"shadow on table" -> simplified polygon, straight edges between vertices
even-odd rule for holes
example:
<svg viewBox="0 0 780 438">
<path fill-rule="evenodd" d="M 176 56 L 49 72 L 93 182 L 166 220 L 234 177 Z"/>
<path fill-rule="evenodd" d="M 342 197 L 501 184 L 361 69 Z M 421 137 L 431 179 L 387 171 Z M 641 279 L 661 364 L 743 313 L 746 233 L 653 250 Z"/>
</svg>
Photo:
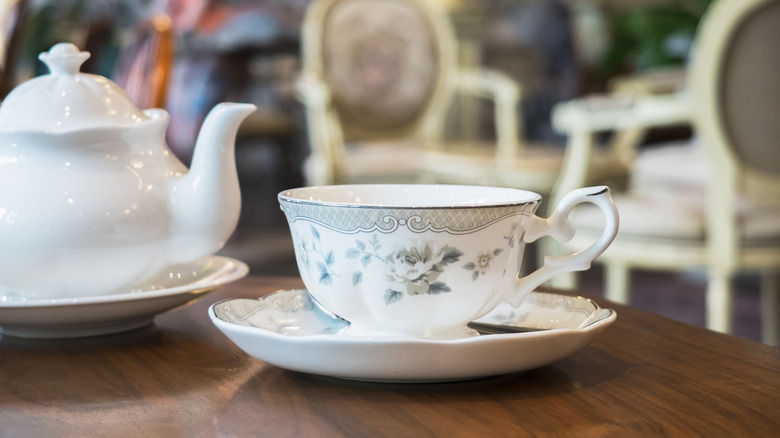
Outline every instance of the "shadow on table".
<svg viewBox="0 0 780 438">
<path fill-rule="evenodd" d="M 66 339 L 30 339 L 7 336 L 0 337 L 0 368 L 3 380 L 0 384 L 0 404 L 16 399 L 42 406 L 51 406 L 63 401 L 84 407 L 109 406 L 116 404 L 130 405 L 136 399 L 145 399 L 152 395 L 184 393 L 197 391 L 218 385 L 226 378 L 224 370 L 251 368 L 253 359 L 247 356 L 234 354 L 229 343 L 216 344 L 197 334 L 151 325 L 142 329 L 111 335 Z"/>
<path fill-rule="evenodd" d="M 313 388 L 338 387 L 340 391 L 371 392 L 392 392 L 412 396 L 422 393 L 456 396 L 460 399 L 477 401 L 483 398 L 496 399 L 527 399 L 577 391 L 615 379 L 624 373 L 629 366 L 603 350 L 592 349 L 583 353 L 588 357 L 578 354 L 553 364 L 534 369 L 511 374 L 459 381 L 422 383 L 406 383 L 354 381 L 287 371 L 288 378 L 307 382 Z"/>
<path fill-rule="evenodd" d="M 98 348 L 130 346 L 138 344 L 159 341 L 161 337 L 161 331 L 153 324 L 138 329 L 114 334 L 68 338 L 29 338 L 0 334 L 0 349 L 25 350 L 59 351 L 66 350 L 86 350 Z"/>
<path fill-rule="evenodd" d="M 295 429 L 297 436 L 305 436 L 309 433 L 317 434 L 360 435 L 376 426 L 375 421 L 385 421 L 390 428 L 398 426 L 403 421 L 415 422 L 414 418 L 402 419 L 410 413 L 436 408 L 442 410 L 434 414 L 445 420 L 448 415 L 458 415 L 483 402 L 498 402 L 508 410 L 547 397 L 582 392 L 589 388 L 618 378 L 627 371 L 628 364 L 598 348 L 589 347 L 571 357 L 547 366 L 518 373 L 479 379 L 444 383 L 381 383 L 345 380 L 290 371 L 265 364 L 236 391 L 214 420 L 214 427 L 218 434 L 228 436 L 247 436 L 258 431 L 251 429 L 250 423 L 263 425 L 263 432 L 273 437 L 276 432 L 284 435 Z M 252 411 L 252 422 L 246 421 L 247 406 L 255 406 L 259 400 L 262 405 Z M 318 429 L 306 430 L 297 429 L 302 424 Z M 349 425 L 349 430 L 334 428 Z M 580 398 L 587 399 L 588 395 L 584 393 Z"/>
</svg>

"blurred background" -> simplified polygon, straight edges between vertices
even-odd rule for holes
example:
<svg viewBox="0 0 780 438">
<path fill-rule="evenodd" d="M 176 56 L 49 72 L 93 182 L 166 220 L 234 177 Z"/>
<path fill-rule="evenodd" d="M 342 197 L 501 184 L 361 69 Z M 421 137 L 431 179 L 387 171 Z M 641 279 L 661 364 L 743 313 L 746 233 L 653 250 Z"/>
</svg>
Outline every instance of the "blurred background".
<svg viewBox="0 0 780 438">
<path fill-rule="evenodd" d="M 239 134 L 236 153 L 244 206 L 239 227 L 222 253 L 246 261 L 256 275 L 297 275 L 290 235 L 275 196 L 281 190 L 318 181 L 342 183 L 315 160 L 314 106 L 298 83 L 309 62 L 317 72 L 316 56 L 304 53 L 307 25 L 313 35 L 325 16 L 306 19 L 312 0 L 3 0 L 0 9 L 0 99 L 22 81 L 47 72 L 36 56 L 58 42 L 68 41 L 93 54 L 81 70 L 106 76 L 120 84 L 141 108 L 163 107 L 172 115 L 167 142 L 175 154 L 188 164 L 197 133 L 207 112 L 220 101 L 254 102 L 260 109 L 244 123 Z M 498 72 L 522 90 L 514 108 L 520 143 L 539 144 L 557 153 L 565 150 L 569 139 L 565 130 L 557 129 L 552 117 L 556 105 L 592 95 L 674 93 L 682 90 L 691 47 L 710 0 L 439 0 L 438 5 L 452 30 L 454 63 L 464 70 L 484 69 Z M 632 305 L 704 327 L 706 276 L 694 269 L 682 274 L 638 269 L 632 280 Z M 447 100 L 443 111 L 444 137 L 496 139 L 497 114 L 491 102 L 467 96 Z M 754 340 L 761 338 L 758 276 L 749 273 L 736 276 L 734 334 Z M 638 145 L 691 140 L 692 131 L 688 123 L 670 123 L 643 131 Z M 604 270 L 599 264 L 580 278 L 579 288 L 597 296 L 604 293 Z M 465 182 L 511 185 L 475 177 Z M 352 133 L 346 126 L 340 135 L 346 139 Z"/>
</svg>

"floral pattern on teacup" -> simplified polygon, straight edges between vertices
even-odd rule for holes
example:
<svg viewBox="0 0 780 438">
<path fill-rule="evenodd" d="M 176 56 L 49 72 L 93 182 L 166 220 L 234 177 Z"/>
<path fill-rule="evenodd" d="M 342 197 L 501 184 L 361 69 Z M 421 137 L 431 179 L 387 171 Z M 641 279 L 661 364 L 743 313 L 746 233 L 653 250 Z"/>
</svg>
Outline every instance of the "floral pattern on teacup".
<svg viewBox="0 0 780 438">
<path fill-rule="evenodd" d="M 438 247 L 435 242 L 411 241 L 404 247 L 391 253 L 385 258 L 387 279 L 396 285 L 387 289 L 385 293 L 385 300 L 387 304 L 399 301 L 405 294 L 409 295 L 436 294 L 450 292 L 451 288 L 445 283 L 441 281 L 436 281 L 447 265 L 457 262 L 463 254 L 460 250 L 447 246 Z"/>
<path fill-rule="evenodd" d="M 452 291 L 451 287 L 441 279 L 446 267 L 459 262 L 464 255 L 463 251 L 439 240 L 413 239 L 388 251 L 384 251 L 378 234 L 355 239 L 352 247 L 346 249 L 342 260 L 333 249 L 324 248 L 320 234 L 314 226 L 309 226 L 309 232 L 295 233 L 298 248 L 296 252 L 299 257 L 303 275 L 325 286 L 331 286 L 336 278 L 342 278 L 346 259 L 358 260 L 360 265 L 351 275 L 351 284 L 356 286 L 363 282 L 365 270 L 373 263 L 379 263 L 383 266 L 385 278 L 389 284 L 384 293 L 384 300 L 386 304 L 396 303 L 405 296 L 435 295 Z M 472 280 L 476 281 L 492 269 L 495 258 L 504 251 L 504 247 L 479 252 L 475 258 L 463 265 L 462 269 L 472 271 Z M 505 238 L 510 249 L 515 246 L 515 236 L 518 224 L 514 223 Z"/>
<path fill-rule="evenodd" d="M 473 271 L 472 276 L 472 280 L 476 281 L 480 275 L 483 275 L 487 273 L 494 258 L 504 250 L 500 248 L 497 248 L 492 251 L 481 252 L 474 261 L 468 263 L 463 266 L 464 269 Z"/>
<path fill-rule="evenodd" d="M 514 248 L 515 246 L 515 242 L 517 235 L 517 231 L 520 225 L 518 222 L 514 222 L 512 225 L 508 235 L 504 236 L 504 239 L 506 239 L 510 248 Z"/>
<path fill-rule="evenodd" d="M 303 263 L 302 264 L 307 270 L 311 261 L 314 260 L 318 270 L 319 278 L 319 282 L 324 285 L 330 285 L 333 281 L 333 277 L 340 277 L 332 268 L 336 260 L 335 255 L 333 250 L 326 251 L 323 249 L 319 232 L 314 227 L 310 227 L 311 237 L 305 236 L 297 236 L 300 243 L 300 251 L 298 252 Z"/>
<path fill-rule="evenodd" d="M 355 248 L 349 248 L 346 252 L 346 258 L 359 258 L 363 268 L 367 267 L 371 260 L 375 258 L 384 262 L 384 258 L 378 254 L 378 250 L 382 247 L 375 233 L 367 243 L 359 239 L 356 239 L 355 244 Z M 352 276 L 354 286 L 362 281 L 362 272 L 358 271 Z"/>
</svg>

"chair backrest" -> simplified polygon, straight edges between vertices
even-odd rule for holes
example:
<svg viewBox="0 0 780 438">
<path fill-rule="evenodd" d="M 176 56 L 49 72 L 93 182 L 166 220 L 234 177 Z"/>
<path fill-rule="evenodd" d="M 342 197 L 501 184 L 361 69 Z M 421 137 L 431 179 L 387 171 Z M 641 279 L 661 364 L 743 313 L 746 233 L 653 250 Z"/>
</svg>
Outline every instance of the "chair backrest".
<svg viewBox="0 0 780 438">
<path fill-rule="evenodd" d="M 696 132 L 707 151 L 711 167 L 706 201 L 707 243 L 709 263 L 726 272 L 739 263 L 740 227 L 737 198 L 749 199 L 763 203 L 780 204 L 780 75 L 780 54 L 777 45 L 780 40 L 780 0 L 719 0 L 711 6 L 698 29 L 689 82 L 694 98 L 694 120 Z"/>
<path fill-rule="evenodd" d="M 780 46 L 780 0 L 720 0 L 712 6 L 702 21 L 696 41 L 690 80 L 696 107 L 696 129 L 713 158 L 716 177 L 728 177 L 732 172 L 739 187 L 746 187 L 752 192 L 765 193 L 772 197 L 780 196 Z"/>
<path fill-rule="evenodd" d="M 426 0 L 317 0 L 308 8 L 303 27 L 303 68 L 306 73 L 317 77 L 327 85 L 331 93 L 332 109 L 337 115 L 345 141 L 413 135 L 429 127 L 431 123 L 442 123 L 450 97 L 451 74 L 456 64 L 456 57 L 454 33 L 439 2 Z"/>
</svg>

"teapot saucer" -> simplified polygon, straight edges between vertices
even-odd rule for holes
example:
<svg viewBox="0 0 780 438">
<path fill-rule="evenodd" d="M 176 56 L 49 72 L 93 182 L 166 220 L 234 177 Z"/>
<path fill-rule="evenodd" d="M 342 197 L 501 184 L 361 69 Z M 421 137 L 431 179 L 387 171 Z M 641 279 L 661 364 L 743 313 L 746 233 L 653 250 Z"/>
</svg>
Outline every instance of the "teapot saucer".
<svg viewBox="0 0 780 438">
<path fill-rule="evenodd" d="M 592 300 L 550 293 L 532 292 L 517 309 L 504 302 L 471 325 L 480 332 L 479 336 L 453 340 L 393 337 L 364 337 L 343 332 L 349 323 L 319 307 L 306 290 L 283 290 L 259 299 L 234 298 L 215 303 L 208 309 L 211 320 L 226 336 L 247 353 L 269 364 L 294 371 L 355 380 L 403 382 L 427 382 L 463 380 L 511 373 L 543 366 L 562 359 L 581 349 L 614 322 L 616 314 L 613 310 L 601 308 Z"/>
<path fill-rule="evenodd" d="M 10 295 L 4 295 L 0 289 L 0 335 L 35 338 L 64 338 L 103 335 L 137 329 L 152 323 L 155 315 L 179 306 L 208 293 L 217 287 L 244 277 L 250 271 L 245 263 L 231 258 L 219 256 L 208 256 L 195 261 L 169 266 L 153 278 L 125 292 L 101 296 L 48 299 L 20 300 Z"/>
</svg>

